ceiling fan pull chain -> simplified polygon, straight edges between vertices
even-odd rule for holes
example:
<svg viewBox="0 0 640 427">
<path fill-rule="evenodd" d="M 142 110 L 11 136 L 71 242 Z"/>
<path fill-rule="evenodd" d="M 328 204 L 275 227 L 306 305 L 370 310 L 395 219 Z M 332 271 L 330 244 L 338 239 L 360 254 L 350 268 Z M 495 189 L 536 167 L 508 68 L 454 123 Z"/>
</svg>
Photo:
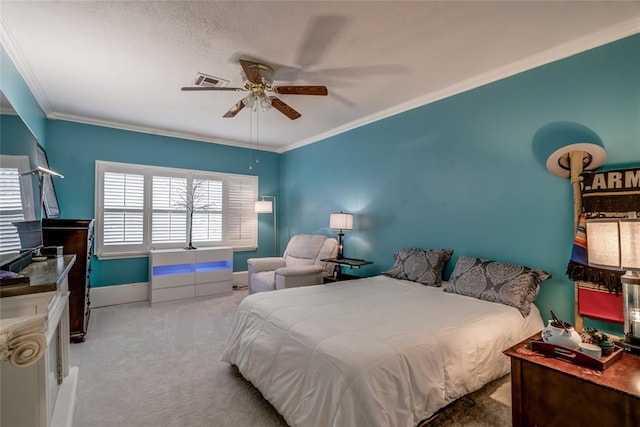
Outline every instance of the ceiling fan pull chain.
<svg viewBox="0 0 640 427">
<path fill-rule="evenodd" d="M 253 138 L 253 118 L 252 109 L 249 109 L 250 119 L 250 128 L 249 149 L 249 155 L 250 159 L 249 160 L 249 170 L 253 170 L 253 164 L 252 166 L 253 160 L 252 142 Z"/>
<path fill-rule="evenodd" d="M 256 164 L 260 163 L 260 159 L 258 158 L 260 147 L 260 108 L 256 108 Z"/>
</svg>

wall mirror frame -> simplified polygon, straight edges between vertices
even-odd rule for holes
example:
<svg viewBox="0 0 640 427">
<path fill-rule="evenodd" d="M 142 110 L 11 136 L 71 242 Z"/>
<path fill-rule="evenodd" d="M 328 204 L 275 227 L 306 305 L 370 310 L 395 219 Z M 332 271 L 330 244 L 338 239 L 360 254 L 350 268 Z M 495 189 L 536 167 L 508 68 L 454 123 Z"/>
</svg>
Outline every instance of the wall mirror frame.
<svg viewBox="0 0 640 427">
<path fill-rule="evenodd" d="M 43 175 L 42 190 L 43 194 L 42 201 L 47 218 L 60 218 L 60 211 L 54 185 L 51 175 L 45 174 Z M 51 169 L 48 160 L 46 152 L 40 144 L 36 144 L 36 164 L 47 169 Z"/>
</svg>

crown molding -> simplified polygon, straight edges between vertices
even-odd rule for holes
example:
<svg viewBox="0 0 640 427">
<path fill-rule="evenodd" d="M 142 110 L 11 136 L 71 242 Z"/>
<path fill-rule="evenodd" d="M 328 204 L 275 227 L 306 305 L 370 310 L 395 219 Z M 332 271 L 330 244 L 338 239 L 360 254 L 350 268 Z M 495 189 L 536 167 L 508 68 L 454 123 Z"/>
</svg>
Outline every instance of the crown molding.
<svg viewBox="0 0 640 427">
<path fill-rule="evenodd" d="M 351 122 L 326 132 L 284 147 L 280 152 L 285 152 L 305 146 L 369 124 L 455 95 L 465 92 L 490 83 L 563 59 L 629 36 L 640 33 L 640 18 L 636 18 L 606 29 L 562 44 L 542 52 L 465 80 L 438 91 L 433 92 Z"/>
<path fill-rule="evenodd" d="M 31 93 L 42 110 L 47 115 L 53 112 L 51 105 L 32 72 L 30 67 L 27 62 L 17 48 L 13 37 L 7 27 L 4 17 L 0 14 L 0 41 L 22 77 Z"/>
<path fill-rule="evenodd" d="M 46 117 L 52 120 L 61 120 L 116 129 L 143 133 L 202 142 L 218 144 L 269 152 L 279 152 L 278 148 L 267 146 L 262 146 L 258 147 L 237 141 L 210 137 L 196 134 L 154 128 L 134 125 L 117 122 L 87 118 L 87 117 L 58 113 L 52 113 Z"/>
</svg>

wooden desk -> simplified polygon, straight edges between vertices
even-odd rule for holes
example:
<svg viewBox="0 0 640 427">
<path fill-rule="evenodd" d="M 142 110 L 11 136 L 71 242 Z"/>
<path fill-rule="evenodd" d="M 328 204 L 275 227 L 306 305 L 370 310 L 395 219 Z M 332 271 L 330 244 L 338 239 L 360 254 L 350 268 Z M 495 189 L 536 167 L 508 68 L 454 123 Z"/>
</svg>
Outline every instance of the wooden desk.
<svg viewBox="0 0 640 427">
<path fill-rule="evenodd" d="M 530 350 L 529 344 L 531 340 L 540 338 L 539 333 L 503 352 L 511 358 L 512 412 L 512 423 L 513 427 L 528 426 L 552 427 L 559 426 L 635 427 L 640 425 L 640 357 L 625 352 L 620 359 L 603 371 L 592 370 Z"/>
</svg>

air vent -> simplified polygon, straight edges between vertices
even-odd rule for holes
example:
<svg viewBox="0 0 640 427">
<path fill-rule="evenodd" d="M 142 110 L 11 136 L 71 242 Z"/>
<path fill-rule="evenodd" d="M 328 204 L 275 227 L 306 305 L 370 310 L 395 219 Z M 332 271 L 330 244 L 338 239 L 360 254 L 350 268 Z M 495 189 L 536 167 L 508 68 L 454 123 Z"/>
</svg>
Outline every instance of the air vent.
<svg viewBox="0 0 640 427">
<path fill-rule="evenodd" d="M 196 86 L 211 87 L 226 87 L 230 82 L 227 80 L 212 76 L 202 73 L 197 73 L 195 78 L 195 82 L 194 82 Z"/>
</svg>

